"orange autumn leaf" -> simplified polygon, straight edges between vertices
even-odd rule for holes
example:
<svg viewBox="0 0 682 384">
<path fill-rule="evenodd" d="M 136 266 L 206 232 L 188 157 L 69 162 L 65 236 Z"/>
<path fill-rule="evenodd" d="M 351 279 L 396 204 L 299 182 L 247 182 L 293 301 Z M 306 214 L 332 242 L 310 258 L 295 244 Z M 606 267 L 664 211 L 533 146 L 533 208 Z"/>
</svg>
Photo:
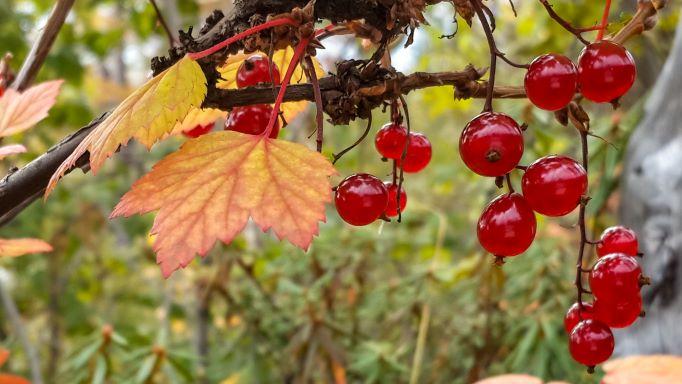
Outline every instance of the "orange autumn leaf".
<svg viewBox="0 0 682 384">
<path fill-rule="evenodd" d="M 137 181 L 114 209 L 112 217 L 129 216 L 158 210 L 152 230 L 156 237 L 153 247 L 164 276 L 168 277 L 176 270 L 189 264 L 197 254 L 204 256 L 218 240 L 228 244 L 241 232 L 250 218 L 264 231 L 272 229 L 279 239 L 285 239 L 303 249 L 307 249 L 318 230 L 319 222 L 325 220 L 325 204 L 331 201 L 329 176 L 337 173 L 331 163 L 323 156 L 300 144 L 227 131 L 208 134 L 187 142 L 177 151 L 157 163 L 152 171 Z"/>
<path fill-rule="evenodd" d="M 48 116 L 49 111 L 55 103 L 61 87 L 63 80 L 55 80 L 36 85 L 22 92 L 11 89 L 7 89 L 3 96 L 0 99 L 0 138 L 12 135 L 29 129 Z"/>
<path fill-rule="evenodd" d="M 177 123 L 185 118 L 191 109 L 201 104 L 207 93 L 206 79 L 198 63 L 186 56 L 164 72 L 153 78 L 123 101 L 106 119 L 90 132 L 74 151 L 60 166 L 51 178 L 46 191 L 46 196 L 50 194 L 59 179 L 67 172 L 84 153 L 89 152 L 92 172 L 97 173 L 104 161 L 115 153 L 120 146 L 125 146 L 131 138 L 135 138 L 147 147 L 148 149 L 160 139 L 166 137 L 175 127 Z"/>
<path fill-rule="evenodd" d="M 0 239 L 0 257 L 16 257 L 34 253 L 40 253 L 51 252 L 53 249 L 50 244 L 38 239 L 32 239 L 28 238 L 24 239 Z"/>
<path fill-rule="evenodd" d="M 543 384 L 543 381 L 540 379 L 529 375 L 521 374 L 508 374 L 506 375 L 497 376 L 478 381 L 474 384 Z"/>
<path fill-rule="evenodd" d="M 10 351 L 4 348 L 0 347 L 0 367 L 4 366 L 10 355 Z"/>
<path fill-rule="evenodd" d="M 682 383 L 682 357 L 667 355 L 652 355 L 650 356 L 634 356 L 613 360 L 606 363 L 603 368 L 606 373 L 603 379 L 602 384 L 673 384 Z"/>
<path fill-rule="evenodd" d="M 0 147 L 0 160 L 8 156 L 22 153 L 26 152 L 26 148 L 22 145 L 17 144 L 15 145 L 9 145 Z"/>
<path fill-rule="evenodd" d="M 8 374 L 0 374 L 0 384 L 30 384 L 32 383 L 28 380 L 22 377 L 14 375 Z"/>
</svg>

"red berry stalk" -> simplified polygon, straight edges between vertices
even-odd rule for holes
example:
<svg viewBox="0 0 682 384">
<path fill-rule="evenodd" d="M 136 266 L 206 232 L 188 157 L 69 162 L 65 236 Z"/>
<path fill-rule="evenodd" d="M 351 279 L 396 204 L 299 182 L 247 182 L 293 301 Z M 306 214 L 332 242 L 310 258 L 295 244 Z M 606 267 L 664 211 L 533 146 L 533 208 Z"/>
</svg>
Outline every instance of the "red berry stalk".
<svg viewBox="0 0 682 384">
<path fill-rule="evenodd" d="M 289 85 L 295 69 L 298 63 L 304 54 L 310 40 L 309 38 L 304 38 L 297 45 L 284 77 L 272 111 L 268 125 L 263 135 L 265 136 L 269 136 L 277 121 L 282 103 L 288 86 Z"/>
<path fill-rule="evenodd" d="M 256 26 L 249 29 L 243 32 L 233 36 L 221 42 L 206 50 L 198 52 L 189 53 L 188 56 L 194 60 L 201 59 L 217 52 L 226 47 L 251 35 L 273 27 L 288 25 L 291 26 L 297 26 L 298 24 L 295 20 L 288 18 L 278 18 Z"/>
<path fill-rule="evenodd" d="M 601 23 L 598 34 L 596 39 L 597 41 L 602 40 L 603 37 L 608 23 L 608 18 L 610 11 L 611 4 L 611 0 L 606 0 L 605 8 L 604 11 Z"/>
</svg>

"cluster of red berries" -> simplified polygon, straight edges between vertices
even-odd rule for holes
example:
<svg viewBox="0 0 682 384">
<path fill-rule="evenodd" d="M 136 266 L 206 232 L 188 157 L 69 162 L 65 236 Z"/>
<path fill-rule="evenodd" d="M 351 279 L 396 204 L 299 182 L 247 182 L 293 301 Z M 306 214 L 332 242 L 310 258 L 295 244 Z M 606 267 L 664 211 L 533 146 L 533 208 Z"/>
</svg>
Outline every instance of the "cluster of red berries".
<svg viewBox="0 0 682 384">
<path fill-rule="evenodd" d="M 573 98 L 578 90 L 588 100 L 600 103 L 613 101 L 624 95 L 632 86 L 636 77 L 636 68 L 632 55 L 623 47 L 613 42 L 601 40 L 587 45 L 580 55 L 577 67 L 568 57 L 558 54 L 548 54 L 540 56 L 531 63 L 525 78 L 525 90 L 530 101 L 539 108 L 551 111 L 559 110 L 565 107 Z"/>
<path fill-rule="evenodd" d="M 460 155 L 466 166 L 479 175 L 501 179 L 506 176 L 510 191 L 494 199 L 484 210 L 478 222 L 477 233 L 480 244 L 501 263 L 507 257 L 519 255 L 529 248 L 536 234 L 536 213 L 552 217 L 566 216 L 585 201 L 588 185 L 588 176 L 585 168 L 575 160 L 564 156 L 548 156 L 539 159 L 527 167 L 519 166 L 524 150 L 523 128 L 511 117 L 501 113 L 484 112 L 468 123 L 461 134 L 459 145 Z M 614 343 L 610 328 L 620 328 L 632 324 L 640 314 L 642 303 L 639 291 L 642 280 L 641 270 L 634 257 L 637 253 L 637 240 L 633 232 L 620 226 L 605 231 L 597 248 L 600 259 L 590 272 L 590 283 L 595 299 L 593 304 L 583 303 L 573 305 L 566 318 L 566 328 L 570 335 L 570 349 L 575 360 L 590 367 L 605 361 L 613 351 Z M 632 56 L 621 46 L 609 41 L 598 41 L 587 46 L 580 55 L 577 68 L 566 56 L 555 54 L 542 55 L 532 62 L 525 77 L 525 87 L 528 97 L 533 104 L 544 110 L 556 111 L 566 107 L 578 92 L 593 102 L 613 102 L 625 94 L 635 81 L 636 69 Z M 515 193 L 508 175 L 516 168 L 525 170 L 521 181 L 522 193 Z"/>
<path fill-rule="evenodd" d="M 346 178 L 336 187 L 335 196 L 335 204 L 337 211 L 342 219 L 351 225 L 360 226 L 368 225 L 380 218 L 386 219 L 398 216 L 406 209 L 407 195 L 405 191 L 396 181 L 395 174 L 393 181 L 383 182 L 375 176 L 363 173 L 352 175 Z M 401 167 L 405 173 L 417 173 L 423 170 L 429 163 L 432 157 L 432 145 L 424 134 L 408 131 L 406 127 L 396 122 L 392 122 L 383 126 L 378 132 L 375 138 L 375 146 L 380 155 L 385 159 L 394 161 L 397 169 Z"/>
<path fill-rule="evenodd" d="M 628 228 L 617 226 L 605 230 L 597 246 L 598 260 L 589 272 L 589 283 L 594 299 L 592 303 L 580 302 L 573 304 L 564 318 L 564 326 L 569 335 L 569 348 L 574 359 L 582 364 L 592 367 L 605 361 L 611 356 L 615 344 L 611 328 L 624 328 L 630 326 L 643 314 L 640 288 L 648 282 L 648 278 L 644 277 L 640 266 L 636 258 L 639 254 L 636 234 Z"/>
<path fill-rule="evenodd" d="M 225 130 L 229 130 L 254 135 L 259 135 L 264 133 L 266 129 L 270 118 L 273 112 L 273 108 L 267 104 L 259 104 L 233 108 L 225 124 Z M 270 84 L 280 84 L 280 72 L 276 65 L 270 61 L 267 57 L 260 55 L 254 55 L 243 61 L 237 72 L 236 79 L 237 88 L 243 88 L 265 83 Z M 186 137 L 195 138 L 201 136 L 213 130 L 214 124 L 210 124 L 205 126 L 200 125 L 191 130 L 184 133 Z M 268 136 L 271 138 L 277 138 L 281 127 L 278 120 Z"/>
</svg>

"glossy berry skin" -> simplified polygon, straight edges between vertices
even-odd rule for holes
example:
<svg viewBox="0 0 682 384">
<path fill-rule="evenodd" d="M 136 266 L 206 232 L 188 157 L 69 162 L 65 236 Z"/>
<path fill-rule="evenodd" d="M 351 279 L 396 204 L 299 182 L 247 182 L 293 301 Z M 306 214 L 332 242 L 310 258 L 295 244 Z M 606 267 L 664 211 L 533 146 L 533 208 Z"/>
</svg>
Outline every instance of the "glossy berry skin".
<svg viewBox="0 0 682 384">
<path fill-rule="evenodd" d="M 589 275 L 589 282 L 592 292 L 596 299 L 612 302 L 637 295 L 639 295 L 640 287 L 641 269 L 637 261 L 634 257 L 623 254 L 617 253 L 605 256 L 599 259 L 592 269 Z"/>
<path fill-rule="evenodd" d="M 397 200 L 398 192 L 398 185 L 394 184 L 391 182 L 384 182 L 385 185 L 388 191 L 388 203 L 386 208 L 385 213 L 387 217 L 394 217 L 398 216 L 398 198 Z M 407 195 L 405 191 L 405 187 L 402 185 L 400 196 L 400 212 L 404 212 L 407 204 Z"/>
<path fill-rule="evenodd" d="M 478 116 L 468 123 L 461 135 L 459 145 L 460 156 L 468 168 L 479 175 L 493 177 L 503 176 L 508 173 L 518 165 L 524 150 L 524 143 L 521 128 L 511 117 L 503 114 L 486 112 Z"/>
<path fill-rule="evenodd" d="M 526 251 L 533 241 L 536 233 L 536 220 L 534 212 L 524 198 L 518 193 L 500 195 L 490 203 L 484 210 L 478 222 L 477 233 L 480 244 L 489 252 L 496 256 L 503 257 L 509 257 L 518 255 Z"/>
<path fill-rule="evenodd" d="M 183 132 L 183 135 L 189 138 L 196 138 L 204 135 L 212 131 L 214 127 L 215 123 L 212 123 L 204 126 L 198 125 L 194 128 L 188 131 Z"/>
<path fill-rule="evenodd" d="M 390 123 L 383 126 L 377 133 L 375 140 L 375 147 L 382 157 L 389 159 L 400 159 L 404 151 L 407 140 L 407 129 L 402 125 L 394 123 Z"/>
<path fill-rule="evenodd" d="M 627 50 L 618 44 L 604 40 L 593 43 L 584 48 L 580 56 L 578 64 L 578 79 L 580 90 L 584 97 L 595 102 L 610 102 L 624 95 L 634 83 L 636 76 L 636 66 L 633 58 Z"/>
<path fill-rule="evenodd" d="M 236 81 L 238 87 L 241 88 L 252 86 L 262 83 L 273 83 L 273 78 L 275 84 L 279 84 L 281 82 L 280 77 L 280 73 L 276 65 L 271 63 L 267 57 L 260 55 L 253 55 L 244 61 L 239 68 L 237 72 Z M 270 71 L 269 66 L 271 66 L 272 70 L 272 79 Z"/>
<path fill-rule="evenodd" d="M 564 326 L 566 331 L 569 336 L 571 332 L 580 321 L 585 320 L 591 319 L 594 317 L 593 312 L 594 312 L 592 303 L 584 302 L 583 301 L 582 312 L 578 303 L 574 303 L 569 309 L 566 314 L 564 318 Z"/>
<path fill-rule="evenodd" d="M 604 362 L 612 355 L 615 344 L 613 335 L 609 327 L 602 323 L 593 319 L 589 319 L 580 322 L 573 330 L 569 337 L 569 347 L 572 357 L 578 362 L 589 367 L 592 367 Z"/>
<path fill-rule="evenodd" d="M 402 165 L 404 172 L 409 173 L 418 173 L 428 166 L 432 157 L 432 147 L 431 143 L 426 136 L 420 133 L 413 133 L 411 132 L 409 136 L 408 148 L 406 156 L 403 163 L 401 158 L 397 159 L 398 166 Z"/>
<path fill-rule="evenodd" d="M 624 328 L 633 324 L 639 317 L 642 312 L 642 299 L 640 294 L 624 297 L 618 300 L 613 301 L 596 299 L 594 303 L 594 318 L 612 328 Z"/>
<path fill-rule="evenodd" d="M 230 130 L 252 135 L 260 135 L 264 133 L 266 129 L 273 110 L 271 106 L 266 104 L 255 105 L 240 107 L 234 107 L 225 124 L 225 130 Z M 279 120 L 277 121 L 269 136 L 271 138 L 277 138 L 280 128 Z"/>
<path fill-rule="evenodd" d="M 367 174 L 354 174 L 343 180 L 338 186 L 335 193 L 335 204 L 337 211 L 343 220 L 352 225 L 359 226 L 367 225 L 375 221 L 385 212 L 388 202 L 388 191 L 383 182 L 374 176 Z"/>
<path fill-rule="evenodd" d="M 598 256 L 604 256 L 613 253 L 622 253 L 631 256 L 637 256 L 639 251 L 637 236 L 633 230 L 622 226 L 614 226 L 606 229 L 602 234 L 599 242 L 596 248 Z"/>
<path fill-rule="evenodd" d="M 565 56 L 558 54 L 546 54 L 536 58 L 531 64 L 526 74 L 524 84 L 527 96 L 532 103 L 539 108 L 550 111 L 555 111 L 564 108 L 573 98 L 577 89 L 577 79 L 578 81 L 577 69 L 573 62 Z"/>
<path fill-rule="evenodd" d="M 524 196 L 534 211 L 544 215 L 554 217 L 563 216 L 571 212 L 579 205 L 581 197 L 587 192 L 588 178 L 585 169 L 573 159 L 563 156 L 547 156 L 536 161 L 527 168 L 522 179 L 522 188 Z"/>
</svg>

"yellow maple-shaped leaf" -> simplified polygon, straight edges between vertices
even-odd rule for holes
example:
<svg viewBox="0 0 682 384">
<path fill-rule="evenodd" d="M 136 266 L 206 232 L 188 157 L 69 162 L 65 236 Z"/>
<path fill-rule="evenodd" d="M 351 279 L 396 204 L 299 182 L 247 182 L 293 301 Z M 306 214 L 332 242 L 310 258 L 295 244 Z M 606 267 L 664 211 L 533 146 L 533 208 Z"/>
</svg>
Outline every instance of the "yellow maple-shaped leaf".
<svg viewBox="0 0 682 384">
<path fill-rule="evenodd" d="M 603 379 L 602 383 L 607 384 L 665 384 L 682 383 L 682 357 L 667 355 L 652 355 L 650 356 L 634 356 L 613 360 L 606 363 L 603 367 L 606 374 Z"/>
<path fill-rule="evenodd" d="M 217 109 L 209 108 L 203 109 L 195 107 L 191 109 L 185 118 L 181 121 L 177 123 L 171 134 L 175 135 L 192 130 L 199 125 L 204 126 L 214 123 L 216 120 L 227 117 L 227 112 Z"/>
<path fill-rule="evenodd" d="M 53 249 L 50 244 L 38 239 L 0 239 L 0 257 L 16 257 L 34 253 L 40 253 L 51 252 Z"/>
<path fill-rule="evenodd" d="M 90 152 L 90 165 L 93 173 L 97 173 L 104 161 L 116 152 L 120 146 L 126 145 L 131 138 L 135 138 L 149 148 L 160 139 L 168 135 L 174 128 L 178 122 L 183 120 L 192 108 L 201 104 L 207 93 L 206 79 L 198 63 L 186 56 L 164 72 L 151 79 L 127 98 L 81 142 L 72 154 L 65 160 L 52 177 L 45 195 L 50 193 L 57 182 L 75 163 L 86 152 Z"/>
<path fill-rule="evenodd" d="M 154 246 L 163 274 L 167 277 L 176 270 L 189 264 L 197 254 L 204 256 L 218 240 L 228 244 L 242 231 L 250 217 L 264 231 L 272 229 L 279 239 L 286 239 L 302 249 L 307 249 L 318 230 L 319 222 L 325 220 L 325 204 L 331 201 L 329 177 L 337 172 L 324 156 L 300 144 L 223 130 L 187 142 L 176 152 L 168 156 L 155 165 L 152 171 L 137 181 L 114 209 L 112 217 L 129 216 L 158 210 L 151 233 L 156 235 Z"/>
<path fill-rule="evenodd" d="M 266 55 L 261 52 L 255 52 L 250 54 L 239 54 L 230 56 L 223 65 L 217 68 L 223 78 L 217 84 L 217 88 L 228 89 L 236 89 L 236 77 L 238 69 L 243 61 L 254 55 Z M 285 49 L 278 50 L 273 53 L 272 61 L 277 67 L 281 74 L 286 73 L 293 57 L 294 49 L 289 46 Z M 306 101 L 293 102 L 283 103 L 281 107 L 282 112 L 286 121 L 290 122 L 297 116 L 304 111 L 308 104 Z M 306 83 L 307 79 L 301 66 L 297 63 L 291 79 L 292 84 Z M 313 57 L 312 59 L 318 79 L 323 77 L 326 73 L 317 59 Z"/>
</svg>

